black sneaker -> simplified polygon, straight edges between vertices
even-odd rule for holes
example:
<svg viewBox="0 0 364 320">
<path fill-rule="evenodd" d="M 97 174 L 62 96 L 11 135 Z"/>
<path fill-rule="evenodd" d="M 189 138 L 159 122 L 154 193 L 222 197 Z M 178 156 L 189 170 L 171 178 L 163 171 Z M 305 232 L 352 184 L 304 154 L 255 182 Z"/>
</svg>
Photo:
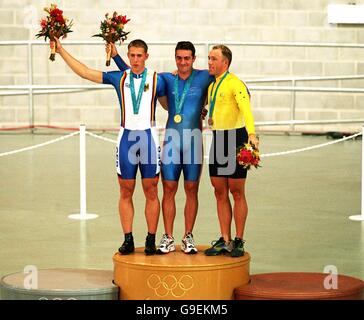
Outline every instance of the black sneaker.
<svg viewBox="0 0 364 320">
<path fill-rule="evenodd" d="M 121 253 L 119 254 L 126 255 L 132 253 L 135 249 L 134 244 L 133 237 L 132 233 L 127 233 L 129 234 L 125 234 L 125 239 L 122 245 L 118 250 Z"/>
<path fill-rule="evenodd" d="M 155 234 L 150 234 L 148 231 L 148 234 L 146 238 L 145 246 L 145 250 L 144 251 L 146 255 L 154 255 L 156 252 L 157 251 L 155 243 Z"/>
<path fill-rule="evenodd" d="M 212 247 L 209 248 L 204 251 L 204 254 L 207 256 L 215 256 L 223 254 L 229 252 L 231 252 L 231 242 L 226 243 L 223 237 L 220 237 L 217 241 L 213 241 L 212 243 Z"/>
<path fill-rule="evenodd" d="M 238 238 L 236 237 L 233 242 L 233 248 L 231 252 L 231 257 L 239 257 L 244 256 L 245 251 L 244 250 L 244 245 L 245 241 L 240 238 Z"/>
</svg>

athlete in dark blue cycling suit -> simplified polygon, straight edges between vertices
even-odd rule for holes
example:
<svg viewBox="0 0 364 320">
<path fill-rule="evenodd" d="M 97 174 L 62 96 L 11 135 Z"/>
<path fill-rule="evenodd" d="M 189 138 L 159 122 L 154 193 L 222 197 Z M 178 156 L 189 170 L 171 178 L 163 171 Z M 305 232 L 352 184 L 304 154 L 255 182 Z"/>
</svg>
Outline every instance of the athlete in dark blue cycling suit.
<svg viewBox="0 0 364 320">
<path fill-rule="evenodd" d="M 163 187 L 163 196 L 162 205 L 165 231 L 157 253 L 167 253 L 175 250 L 173 234 L 173 225 L 176 213 L 175 200 L 180 175 L 183 171 L 184 179 L 184 187 L 186 195 L 186 202 L 184 211 L 185 219 L 185 232 L 182 242 L 182 250 L 186 253 L 197 253 L 192 234 L 198 208 L 198 191 L 203 159 L 201 111 L 204 105 L 208 86 L 215 79 L 205 70 L 199 70 L 193 69 L 193 64 L 196 58 L 195 53 L 195 48 L 191 42 L 182 41 L 178 43 L 175 49 L 175 58 L 178 71 L 177 75 L 170 73 L 158 73 L 159 78 L 163 79 L 168 102 L 168 117 L 162 155 L 162 163 L 161 167 Z M 120 70 L 124 70 L 128 67 L 116 52 L 114 46 L 112 55 Z"/>
</svg>

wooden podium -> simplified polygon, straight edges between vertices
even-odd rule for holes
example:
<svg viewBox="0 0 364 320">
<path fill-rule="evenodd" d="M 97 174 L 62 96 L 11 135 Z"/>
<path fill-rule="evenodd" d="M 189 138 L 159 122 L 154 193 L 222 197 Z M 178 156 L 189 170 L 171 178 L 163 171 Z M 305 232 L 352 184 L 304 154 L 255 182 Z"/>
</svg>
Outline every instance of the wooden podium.
<svg viewBox="0 0 364 320">
<path fill-rule="evenodd" d="M 268 273 L 252 275 L 249 284 L 235 288 L 235 299 L 238 300 L 364 300 L 364 281 L 356 278 L 344 275 L 337 275 L 337 287 L 325 286 L 325 281 L 331 275 L 322 273 L 298 272 L 279 272 L 275 273 Z"/>
<path fill-rule="evenodd" d="M 144 248 L 137 248 L 133 254 L 127 255 L 122 255 L 118 252 L 113 256 L 114 268 L 114 281 L 116 285 L 120 287 L 119 294 L 119 299 L 124 300 L 142 300 L 146 299 L 157 300 L 229 300 L 234 298 L 234 289 L 249 282 L 249 270 L 250 256 L 247 252 L 243 257 L 235 258 L 228 256 L 205 256 L 203 252 L 208 246 L 197 246 L 199 252 L 193 255 L 189 255 L 182 252 L 178 245 L 176 251 L 163 255 L 158 255 L 146 256 L 144 253 Z"/>
</svg>

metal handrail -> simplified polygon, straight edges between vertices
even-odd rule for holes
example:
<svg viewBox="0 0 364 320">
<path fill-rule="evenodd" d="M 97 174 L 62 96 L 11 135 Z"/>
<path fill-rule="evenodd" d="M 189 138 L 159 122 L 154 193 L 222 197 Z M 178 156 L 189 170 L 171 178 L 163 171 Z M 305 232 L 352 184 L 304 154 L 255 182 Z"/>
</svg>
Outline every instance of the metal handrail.
<svg viewBox="0 0 364 320">
<path fill-rule="evenodd" d="M 249 86 L 249 90 L 271 91 L 291 91 L 312 92 L 333 92 L 354 93 L 364 93 L 364 89 L 356 88 L 348 88 L 326 87 L 312 87 L 290 86 Z"/>
<path fill-rule="evenodd" d="M 364 124 L 364 119 L 349 119 L 341 120 L 343 119 L 339 120 L 297 120 L 277 121 L 259 121 L 255 122 L 255 127 L 267 126 L 294 125 L 306 125 L 325 124 L 333 124 L 354 123 L 360 123 Z"/>
<path fill-rule="evenodd" d="M 320 80 L 318 81 L 331 80 L 347 80 L 360 79 L 364 79 L 364 75 L 345 75 L 341 76 L 314 76 L 306 77 L 294 76 L 290 77 L 272 78 L 251 79 L 248 79 L 244 81 L 250 83 L 269 82 L 286 82 L 294 80 L 297 81 L 313 81 Z"/>
<path fill-rule="evenodd" d="M 0 86 L 0 90 L 8 90 L 8 92 L 0 92 L 0 96 L 5 95 L 29 95 L 29 122 L 30 126 L 34 126 L 34 113 L 33 98 L 34 94 L 77 92 L 87 90 L 109 89 L 109 87 L 104 85 L 33 85 L 33 58 L 32 45 L 49 45 L 48 43 L 40 40 L 12 40 L 10 41 L 0 41 L 0 46 L 27 46 L 28 62 L 28 85 L 18 85 Z M 291 82 L 293 86 L 249 86 L 250 90 L 273 91 L 288 91 L 292 92 L 291 108 L 290 113 L 290 126 L 293 131 L 296 119 L 295 118 L 296 92 L 334 92 L 357 93 L 364 93 L 364 89 L 355 88 L 323 87 L 296 87 L 296 81 L 308 81 L 364 79 L 364 75 L 347 75 L 343 76 L 330 76 L 298 77 L 254 79 L 245 81 L 248 83 L 281 82 Z M 344 48 L 364 48 L 364 44 L 342 43 L 323 43 L 301 42 L 239 42 L 229 41 L 223 43 L 227 45 L 254 46 L 269 46 L 292 47 L 321 47 Z M 70 40 L 62 42 L 67 45 L 103 45 L 104 43 L 99 41 L 79 40 Z M 194 45 L 201 45 L 205 46 L 206 58 L 213 42 L 197 41 Z M 176 42 L 166 41 L 148 41 L 148 45 L 174 45 Z M 215 43 L 221 43 L 220 40 Z M 348 120 L 340 120 L 346 122 Z"/>
<path fill-rule="evenodd" d="M 43 93 L 62 93 L 76 91 L 94 90 L 107 89 L 114 89 L 109 85 L 0 85 L 0 90 L 20 90 L 15 92 L 20 95 L 28 94 L 31 89 L 34 94 Z M 354 93 L 364 93 L 364 89 L 356 88 L 327 87 L 315 87 L 293 86 L 249 86 L 249 91 L 290 91 L 313 92 L 331 92 Z M 15 95 L 15 93 L 0 92 L 0 95 Z"/>
<path fill-rule="evenodd" d="M 222 43 L 228 45 L 256 46 L 273 46 L 296 47 L 322 47 L 355 48 L 364 48 L 364 44 L 348 43 L 327 43 L 305 42 L 270 42 L 238 41 L 222 41 L 218 40 L 216 41 L 194 41 L 194 45 L 206 45 L 211 46 L 218 43 Z M 7 40 L 3 41 L 0 41 L 0 45 L 26 45 L 30 44 L 41 45 L 49 45 L 49 43 L 44 41 L 38 40 Z M 91 45 L 104 45 L 104 43 L 100 41 L 82 40 L 66 40 L 61 42 L 65 44 L 76 45 L 82 44 Z M 174 41 L 148 41 L 148 45 L 174 45 L 177 43 Z M 124 42 L 127 44 L 129 42 Z"/>
</svg>

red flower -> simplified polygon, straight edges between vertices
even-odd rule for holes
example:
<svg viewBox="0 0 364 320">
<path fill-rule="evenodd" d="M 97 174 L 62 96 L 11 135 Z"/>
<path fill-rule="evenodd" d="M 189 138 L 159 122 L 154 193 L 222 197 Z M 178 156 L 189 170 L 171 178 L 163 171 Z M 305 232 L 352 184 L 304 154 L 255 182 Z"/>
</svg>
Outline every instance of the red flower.
<svg viewBox="0 0 364 320">
<path fill-rule="evenodd" d="M 241 149 L 240 156 L 240 160 L 245 163 L 251 163 L 253 158 L 253 157 L 250 151 L 243 149 L 242 151 Z"/>
<path fill-rule="evenodd" d="M 259 155 L 259 151 L 254 145 L 246 143 L 242 147 L 238 148 L 237 154 L 236 158 L 239 165 L 241 165 L 246 169 L 250 169 L 251 166 L 254 166 L 255 168 L 259 167 L 260 158 Z"/>
<path fill-rule="evenodd" d="M 61 24 L 61 25 L 66 23 L 65 22 L 65 21 L 63 17 L 61 16 L 56 16 L 55 19 L 55 21 Z"/>
<path fill-rule="evenodd" d="M 45 19 L 41 19 L 40 24 L 42 28 L 43 29 L 47 27 L 47 20 Z"/>
<path fill-rule="evenodd" d="M 62 16 L 63 12 L 63 11 L 57 8 L 54 9 L 50 11 L 50 15 L 53 17 Z"/>
<path fill-rule="evenodd" d="M 121 23 L 124 24 L 125 24 L 129 21 L 131 20 L 129 19 L 127 19 L 126 16 L 127 15 L 123 16 L 122 15 Z"/>
<path fill-rule="evenodd" d="M 253 158 L 251 161 L 252 165 L 257 166 L 259 162 L 259 158 Z"/>
</svg>

